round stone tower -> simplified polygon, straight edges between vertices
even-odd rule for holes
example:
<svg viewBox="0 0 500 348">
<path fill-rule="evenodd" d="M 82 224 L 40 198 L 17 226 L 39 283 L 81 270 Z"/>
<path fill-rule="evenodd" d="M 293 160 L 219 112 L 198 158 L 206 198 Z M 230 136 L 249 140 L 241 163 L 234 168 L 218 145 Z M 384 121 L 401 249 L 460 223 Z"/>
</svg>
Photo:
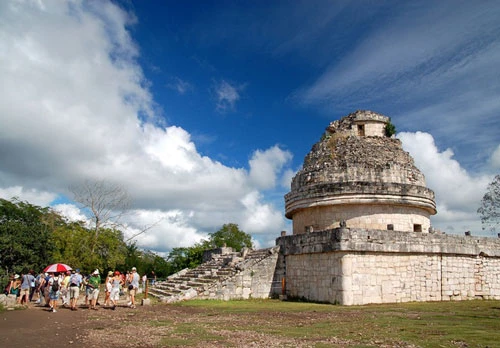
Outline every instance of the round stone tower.
<svg viewBox="0 0 500 348">
<path fill-rule="evenodd" d="M 370 111 L 356 111 L 341 119 L 330 123 L 320 141 L 314 145 L 304 161 L 303 167 L 292 180 L 291 191 L 285 197 L 286 217 L 293 220 L 293 234 L 298 234 L 335 228 L 345 223 L 347 227 L 386 230 L 424 232 L 428 232 L 430 227 L 430 215 L 436 214 L 434 192 L 426 187 L 424 176 L 414 164 L 412 157 L 402 149 L 401 140 L 386 136 L 386 127 L 390 122 L 390 118 Z"/>
</svg>

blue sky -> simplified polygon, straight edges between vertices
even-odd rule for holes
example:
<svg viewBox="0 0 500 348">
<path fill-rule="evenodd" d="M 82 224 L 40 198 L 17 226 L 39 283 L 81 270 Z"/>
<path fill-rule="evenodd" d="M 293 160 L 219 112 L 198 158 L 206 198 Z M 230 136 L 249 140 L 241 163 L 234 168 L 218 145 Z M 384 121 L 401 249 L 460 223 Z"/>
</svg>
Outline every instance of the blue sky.
<svg viewBox="0 0 500 348">
<path fill-rule="evenodd" d="M 68 187 L 89 180 L 108 180 L 124 186 L 132 196 L 132 210 L 126 219 L 128 237 L 153 222 L 156 226 L 136 239 L 139 246 L 162 252 L 192 244 L 231 221 L 252 235 L 257 246 L 271 246 L 281 230 L 290 230 L 290 222 L 284 217 L 283 196 L 289 189 L 290 180 L 315 142 L 319 140 L 328 123 L 358 109 L 368 109 L 391 117 L 405 148 L 426 176 L 428 186 L 435 191 L 439 214 L 431 219 L 434 226 L 450 233 L 483 233 L 476 211 L 487 185 L 500 170 L 500 138 L 499 134 L 500 86 L 500 4 L 495 1 L 176 1 L 9 1 L 0 3 L 0 71 L 2 75 L 0 109 L 0 198 L 18 197 L 42 205 L 51 205 L 71 218 L 83 218 L 82 212 L 71 202 Z"/>
</svg>

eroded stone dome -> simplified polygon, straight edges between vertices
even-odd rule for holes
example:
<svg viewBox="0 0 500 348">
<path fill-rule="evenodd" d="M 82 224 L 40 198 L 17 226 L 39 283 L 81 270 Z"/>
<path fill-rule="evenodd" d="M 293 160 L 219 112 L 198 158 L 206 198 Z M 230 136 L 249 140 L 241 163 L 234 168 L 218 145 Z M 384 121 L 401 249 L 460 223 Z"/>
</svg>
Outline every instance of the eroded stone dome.
<svg viewBox="0 0 500 348">
<path fill-rule="evenodd" d="M 369 111 L 357 111 L 329 124 L 320 141 L 316 143 L 306 157 L 302 168 L 292 180 L 291 191 L 285 197 L 286 216 L 293 220 L 294 234 L 337 227 L 341 221 L 345 221 L 348 226 L 365 228 L 386 229 L 427 232 L 430 226 L 429 216 L 436 213 L 433 191 L 426 187 L 424 176 L 414 164 L 412 157 L 402 149 L 400 140 L 386 135 L 386 125 L 391 123 L 389 117 Z"/>
</svg>

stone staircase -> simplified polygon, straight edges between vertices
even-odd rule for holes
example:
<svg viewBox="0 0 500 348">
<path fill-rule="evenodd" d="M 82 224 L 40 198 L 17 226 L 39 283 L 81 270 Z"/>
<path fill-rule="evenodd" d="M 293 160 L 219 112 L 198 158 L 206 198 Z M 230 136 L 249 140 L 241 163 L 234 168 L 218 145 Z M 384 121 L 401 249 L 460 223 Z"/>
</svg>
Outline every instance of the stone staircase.
<svg viewBox="0 0 500 348">
<path fill-rule="evenodd" d="M 226 251 L 222 254 L 212 253 L 210 260 L 193 269 L 185 269 L 168 277 L 165 281 L 160 281 L 156 282 L 155 286 L 149 288 L 148 293 L 164 302 L 169 303 L 196 298 L 208 298 L 207 294 L 223 282 L 229 282 L 243 272 L 259 263 L 272 255 L 275 255 L 279 249 L 273 248 L 254 250 L 244 249 L 240 252 Z"/>
</svg>

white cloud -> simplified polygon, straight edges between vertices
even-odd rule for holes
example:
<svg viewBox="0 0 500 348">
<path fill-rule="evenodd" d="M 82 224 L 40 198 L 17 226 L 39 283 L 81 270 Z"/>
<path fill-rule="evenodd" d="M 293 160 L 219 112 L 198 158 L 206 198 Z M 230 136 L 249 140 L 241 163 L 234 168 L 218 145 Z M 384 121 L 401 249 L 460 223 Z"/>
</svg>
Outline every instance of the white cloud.
<svg viewBox="0 0 500 348">
<path fill-rule="evenodd" d="M 240 98 L 239 91 L 245 87 L 241 87 L 235 86 L 231 84 L 224 80 L 222 80 L 214 86 L 213 90 L 214 90 L 216 101 L 216 110 L 223 113 L 235 110 L 235 104 Z"/>
<path fill-rule="evenodd" d="M 36 189 L 27 189 L 20 186 L 11 186 L 13 187 L 0 188 L 0 197 L 9 200 L 13 198 L 16 198 L 21 201 L 26 201 L 32 204 L 40 206 L 47 206 L 58 197 L 53 193 L 45 191 L 41 191 Z"/>
<path fill-rule="evenodd" d="M 253 191 L 242 198 L 242 202 L 245 209 L 245 216 L 241 224 L 242 230 L 248 233 L 257 234 L 269 234 L 275 238 L 279 236 L 279 232 L 284 228 L 285 224 L 283 217 L 283 213 L 281 211 L 277 211 L 272 205 L 261 203 L 262 197 L 257 191 Z"/>
<path fill-rule="evenodd" d="M 498 169 L 500 169 L 500 145 L 498 145 L 498 146 L 491 156 L 490 161 L 491 164 L 493 168 Z"/>
<path fill-rule="evenodd" d="M 141 68 L 136 61 L 139 51 L 126 30 L 135 19 L 111 2 L 46 2 L 43 9 L 29 2 L 0 2 L 0 112 L 0 195 L 8 199 L 14 195 L 45 207 L 61 195 L 71 197 L 67 187 L 89 180 L 107 180 L 122 185 L 132 197 L 132 217 L 126 218 L 128 239 L 146 226 L 159 222 L 137 238 L 138 245 L 155 250 L 165 251 L 173 247 L 190 245 L 229 222 L 240 223 L 266 243 L 276 237 L 285 220 L 282 214 L 256 191 L 263 185 L 269 190 L 276 182 L 276 176 L 291 156 L 277 147 L 259 152 L 251 166 L 252 176 L 243 168 L 231 168 L 199 153 L 188 132 L 180 127 L 163 125 L 155 111 L 156 107 Z M 241 89 L 223 81 L 217 90 L 217 103 L 221 109 L 234 109 Z M 82 214 L 67 204 L 54 207 L 72 218 L 80 218 Z M 264 172 L 272 176 L 264 179 L 259 174 Z M 257 186 L 254 178 L 260 178 Z"/>
<path fill-rule="evenodd" d="M 127 226 L 125 230 L 125 240 L 138 241 L 141 246 L 146 249 L 164 252 L 170 250 L 172 246 L 179 247 L 186 247 L 191 246 L 195 243 L 207 238 L 207 234 L 198 232 L 190 223 L 191 213 L 180 210 L 161 211 L 159 210 L 143 210 L 139 209 L 131 212 L 125 218 Z"/>
<path fill-rule="evenodd" d="M 291 183 L 294 176 L 296 175 L 297 171 L 293 171 L 292 169 L 286 169 L 282 177 L 281 184 L 282 187 L 288 190 L 292 189 L 291 188 Z"/>
<path fill-rule="evenodd" d="M 277 146 L 274 146 L 264 151 L 256 150 L 249 162 L 250 166 L 250 178 L 256 186 L 262 189 L 268 189 L 276 186 L 277 177 L 284 165 L 288 163 L 292 158 L 292 154 L 288 151 L 284 151 Z"/>
<path fill-rule="evenodd" d="M 477 234 L 481 233 L 481 225 L 479 217 L 476 212 L 480 205 L 481 200 L 492 177 L 487 175 L 471 175 L 453 158 L 454 154 L 450 149 L 440 152 L 435 144 L 434 139 L 430 134 L 421 132 L 411 133 L 404 132 L 397 134 L 403 144 L 403 148 L 411 154 L 415 161 L 416 166 L 425 174 L 427 186 L 436 193 L 437 215 L 431 218 L 433 226 L 447 232 L 462 233 L 467 230 L 473 231 Z"/>
<path fill-rule="evenodd" d="M 63 203 L 61 204 L 57 204 L 52 206 L 55 211 L 69 219 L 71 221 L 77 222 L 78 221 L 83 221 L 88 223 L 89 221 L 87 218 L 76 205 L 67 203 Z"/>
</svg>

